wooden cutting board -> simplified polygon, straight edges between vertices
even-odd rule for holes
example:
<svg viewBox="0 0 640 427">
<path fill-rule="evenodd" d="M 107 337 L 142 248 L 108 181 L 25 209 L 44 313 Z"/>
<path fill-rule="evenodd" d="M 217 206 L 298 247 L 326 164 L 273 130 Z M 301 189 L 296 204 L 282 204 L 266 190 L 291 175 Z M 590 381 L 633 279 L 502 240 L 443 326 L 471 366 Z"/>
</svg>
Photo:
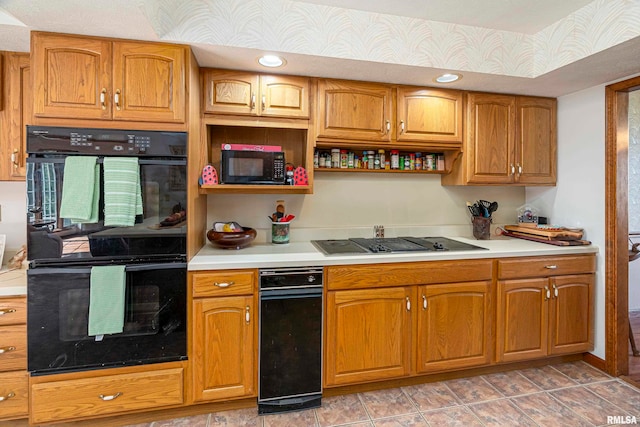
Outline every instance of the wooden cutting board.
<svg viewBox="0 0 640 427">
<path fill-rule="evenodd" d="M 515 225 L 505 225 L 504 229 L 510 232 L 514 232 L 548 240 L 579 240 L 583 237 L 583 233 L 581 229 L 556 228 L 542 227 L 526 227 Z"/>
<path fill-rule="evenodd" d="M 516 232 L 505 231 L 501 235 L 512 237 L 553 245 L 558 246 L 569 246 L 590 245 L 591 243 L 590 241 L 574 239 L 575 240 L 551 240 L 547 238 L 533 236 L 533 235 Z"/>
</svg>

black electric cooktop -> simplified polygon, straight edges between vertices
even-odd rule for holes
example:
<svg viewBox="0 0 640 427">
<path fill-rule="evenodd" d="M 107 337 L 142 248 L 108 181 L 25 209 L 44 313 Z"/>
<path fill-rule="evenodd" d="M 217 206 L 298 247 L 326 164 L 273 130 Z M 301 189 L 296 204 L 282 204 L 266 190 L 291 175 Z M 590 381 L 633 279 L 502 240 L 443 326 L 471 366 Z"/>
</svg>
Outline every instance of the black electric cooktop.
<svg viewBox="0 0 640 427">
<path fill-rule="evenodd" d="M 330 240 L 312 240 L 311 242 L 322 252 L 327 255 L 369 254 L 419 252 L 446 251 L 487 250 L 486 248 L 466 243 L 443 237 L 398 237 L 394 238 L 357 238 Z"/>
</svg>

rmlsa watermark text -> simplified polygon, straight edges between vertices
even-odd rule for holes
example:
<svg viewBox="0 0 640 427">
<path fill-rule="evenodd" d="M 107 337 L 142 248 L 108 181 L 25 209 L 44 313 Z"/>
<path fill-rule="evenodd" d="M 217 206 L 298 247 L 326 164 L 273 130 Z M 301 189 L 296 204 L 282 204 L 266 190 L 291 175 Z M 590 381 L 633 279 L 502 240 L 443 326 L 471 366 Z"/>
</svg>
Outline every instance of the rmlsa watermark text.
<svg viewBox="0 0 640 427">
<path fill-rule="evenodd" d="M 630 424 L 638 424 L 637 419 L 635 416 L 607 416 L 607 424 L 615 424 L 619 425 Z"/>
</svg>

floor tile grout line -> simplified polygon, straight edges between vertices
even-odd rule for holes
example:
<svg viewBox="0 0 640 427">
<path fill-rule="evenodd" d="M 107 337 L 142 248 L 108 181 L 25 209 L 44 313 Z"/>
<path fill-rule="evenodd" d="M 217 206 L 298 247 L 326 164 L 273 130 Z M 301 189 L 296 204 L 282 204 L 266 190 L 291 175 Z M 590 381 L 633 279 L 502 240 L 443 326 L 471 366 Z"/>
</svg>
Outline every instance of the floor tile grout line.
<svg viewBox="0 0 640 427">
<path fill-rule="evenodd" d="M 482 426 L 486 426 L 486 424 L 467 404 L 464 404 L 463 407 L 477 420 L 479 421 Z"/>
<path fill-rule="evenodd" d="M 592 423 L 588 420 L 576 412 L 567 405 L 562 402 L 550 393 L 546 391 L 542 391 L 544 393 L 561 406 L 565 408 L 578 417 L 579 419 L 583 420 L 592 426 L 595 427 L 596 425 Z M 517 402 L 514 399 L 513 403 L 521 409 Z M 523 396 L 519 396 L 517 397 L 521 397 Z M 559 390 L 561 389 L 556 389 Z"/>
<path fill-rule="evenodd" d="M 627 415 L 638 416 L 635 414 L 633 414 L 617 405 L 617 404 L 611 401 L 603 396 L 592 390 L 586 387 L 585 388 L 586 390 L 591 393 L 607 402 L 611 404 L 619 409 Z"/>
</svg>

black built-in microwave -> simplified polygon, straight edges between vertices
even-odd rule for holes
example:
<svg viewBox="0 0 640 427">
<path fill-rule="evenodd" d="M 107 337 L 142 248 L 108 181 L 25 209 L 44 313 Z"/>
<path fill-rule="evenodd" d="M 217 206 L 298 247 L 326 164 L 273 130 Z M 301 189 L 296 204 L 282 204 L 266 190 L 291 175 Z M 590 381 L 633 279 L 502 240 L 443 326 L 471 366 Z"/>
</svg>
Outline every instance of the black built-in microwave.
<svg viewBox="0 0 640 427">
<path fill-rule="evenodd" d="M 285 184 L 285 159 L 284 152 L 229 150 L 222 150 L 221 167 L 221 182 L 225 184 Z"/>
</svg>

